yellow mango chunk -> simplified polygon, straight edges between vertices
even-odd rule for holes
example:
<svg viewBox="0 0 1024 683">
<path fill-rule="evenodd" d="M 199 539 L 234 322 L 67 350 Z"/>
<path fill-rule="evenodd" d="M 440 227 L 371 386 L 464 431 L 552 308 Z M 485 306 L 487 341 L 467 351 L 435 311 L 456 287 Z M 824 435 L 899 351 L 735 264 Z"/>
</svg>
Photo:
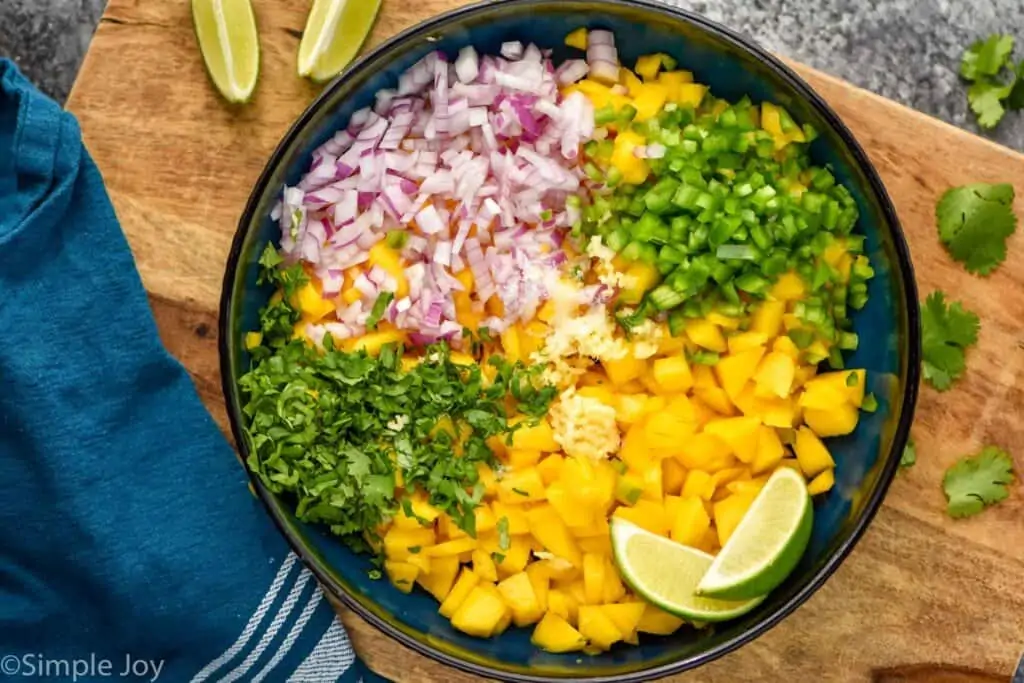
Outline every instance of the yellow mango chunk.
<svg viewBox="0 0 1024 683">
<path fill-rule="evenodd" d="M 499 500 L 508 505 L 521 505 L 546 499 L 546 492 L 544 483 L 537 467 L 528 467 L 522 469 L 505 472 L 503 476 L 497 483 Z"/>
<path fill-rule="evenodd" d="M 463 569 L 459 575 L 454 585 L 440 606 L 439 613 L 449 619 L 462 604 L 476 585 L 480 582 L 480 577 L 472 571 L 468 569 Z"/>
<path fill-rule="evenodd" d="M 854 431 L 859 419 L 859 414 L 856 408 L 851 404 L 843 404 L 830 410 L 804 409 L 803 418 L 806 424 L 819 436 L 824 438 L 848 434 Z"/>
<path fill-rule="evenodd" d="M 616 137 L 610 163 L 623 174 L 623 181 L 630 184 L 639 184 L 644 182 L 649 174 L 649 167 L 643 159 L 639 159 L 634 153 L 635 148 L 646 144 L 645 138 L 632 130 L 621 131 Z"/>
<path fill-rule="evenodd" d="M 712 475 L 706 471 L 697 469 L 693 469 L 688 472 L 681 494 L 682 498 L 698 498 L 707 501 L 711 500 L 715 490 L 715 484 Z"/>
<path fill-rule="evenodd" d="M 489 551 L 479 548 L 472 551 L 471 559 L 474 573 L 478 575 L 483 581 L 498 582 L 498 573 L 494 560 Z"/>
<path fill-rule="evenodd" d="M 617 395 L 610 385 L 601 385 L 597 386 L 583 386 L 577 390 L 577 395 L 596 399 L 610 407 L 615 408 L 617 404 Z"/>
<path fill-rule="evenodd" d="M 578 605 L 575 599 L 562 590 L 555 588 L 551 588 L 548 593 L 548 612 L 560 617 L 570 624 L 575 624 L 577 619 L 577 613 Z M 533 563 L 538 566 L 542 566 L 543 563 Z"/>
<path fill-rule="evenodd" d="M 579 607 L 578 616 L 578 631 L 594 646 L 603 650 L 609 649 L 613 643 L 623 639 L 623 634 L 617 629 L 612 621 L 602 610 L 600 606 L 592 605 L 584 605 Z"/>
<path fill-rule="evenodd" d="M 605 579 L 602 599 L 605 604 L 617 602 L 623 598 L 626 593 L 626 589 L 612 560 L 612 553 L 608 552 L 605 556 L 606 567 L 605 572 Z M 610 547 L 610 537 L 607 540 Z"/>
<path fill-rule="evenodd" d="M 790 337 L 785 335 L 776 338 L 772 346 L 773 351 L 784 353 L 796 360 L 800 358 L 800 351 Z"/>
<path fill-rule="evenodd" d="M 247 350 L 252 350 L 258 347 L 262 344 L 263 335 L 259 332 L 247 332 L 244 338 L 244 345 Z"/>
<path fill-rule="evenodd" d="M 304 319 L 310 322 L 316 322 L 335 311 L 335 306 L 331 301 L 323 298 L 319 282 L 311 279 L 296 293 L 292 302 L 294 306 L 300 310 Z"/>
<path fill-rule="evenodd" d="M 781 301 L 793 301 L 803 299 L 806 295 L 806 286 L 802 277 L 796 273 L 791 271 L 781 275 L 771 289 L 769 293 L 773 299 Z"/>
<path fill-rule="evenodd" d="M 619 300 L 624 303 L 633 305 L 639 304 L 644 294 L 655 286 L 660 280 L 660 273 L 656 267 L 645 262 L 639 261 L 630 264 L 622 274 L 621 287 L 619 295 Z"/>
<path fill-rule="evenodd" d="M 412 552 L 409 548 L 418 549 L 430 548 L 435 542 L 434 528 L 404 529 L 393 525 L 384 536 L 383 542 L 385 554 L 388 559 L 402 561 L 407 559 Z"/>
<path fill-rule="evenodd" d="M 794 446 L 794 450 L 801 469 L 807 477 L 813 477 L 827 469 L 834 468 L 835 463 L 828 450 L 815 433 L 807 426 L 798 428 Z"/>
<path fill-rule="evenodd" d="M 661 463 L 663 495 L 670 495 L 677 494 L 681 491 L 686 475 L 686 471 L 676 459 L 672 458 L 664 458 Z"/>
<path fill-rule="evenodd" d="M 704 505 L 703 498 L 691 495 L 681 497 L 675 508 L 675 514 L 671 521 L 670 536 L 676 542 L 693 547 L 697 547 L 711 525 L 711 520 Z"/>
<path fill-rule="evenodd" d="M 588 46 L 588 29 L 581 27 L 567 34 L 565 41 L 565 45 L 581 50 L 586 50 Z"/>
<path fill-rule="evenodd" d="M 602 605 L 601 610 L 623 635 L 624 639 L 628 639 L 635 634 L 645 610 L 645 602 L 634 601 L 615 604 Z"/>
<path fill-rule="evenodd" d="M 679 450 L 687 436 L 693 434 L 697 431 L 696 417 L 689 421 L 667 411 L 662 411 L 649 417 L 645 426 L 645 436 L 648 447 L 668 454 L 674 454 Z"/>
<path fill-rule="evenodd" d="M 525 572 L 518 572 L 498 583 L 497 588 L 505 602 L 512 611 L 512 621 L 517 627 L 535 623 L 543 616 L 543 610 L 538 601 L 529 577 Z"/>
<path fill-rule="evenodd" d="M 512 469 L 519 469 L 534 466 L 540 461 L 543 455 L 541 451 L 537 450 L 533 450 L 512 449 L 508 453 L 505 459 Z"/>
<path fill-rule="evenodd" d="M 645 604 L 645 609 L 637 625 L 637 631 L 643 633 L 648 633 L 656 635 L 670 635 L 680 628 L 685 622 L 681 619 L 650 604 Z"/>
<path fill-rule="evenodd" d="M 518 331 L 515 326 L 510 326 L 500 335 L 500 339 L 503 351 L 506 358 L 509 362 L 514 363 L 523 359 Z"/>
<path fill-rule="evenodd" d="M 602 601 L 605 576 L 605 558 L 599 554 L 587 553 L 583 555 L 583 574 L 585 595 L 587 604 L 593 605 L 600 604 Z"/>
<path fill-rule="evenodd" d="M 545 452 L 554 452 L 559 451 L 561 447 L 554 438 L 554 433 L 550 424 L 546 419 L 542 419 L 535 425 L 524 424 L 513 432 L 511 445 L 512 449 L 535 450 Z"/>
<path fill-rule="evenodd" d="M 734 399 L 753 376 L 765 353 L 765 347 L 756 347 L 737 354 L 731 354 L 723 358 L 714 366 L 715 372 L 721 386 L 728 396 Z"/>
<path fill-rule="evenodd" d="M 634 68 L 635 73 L 647 80 L 651 80 L 655 79 L 661 67 L 662 59 L 660 54 L 650 54 L 639 57 Z"/>
<path fill-rule="evenodd" d="M 733 455 L 742 462 L 751 464 L 756 456 L 760 431 L 760 422 L 757 417 L 747 416 L 713 420 L 704 426 L 704 433 L 716 436 L 728 445 Z"/>
<path fill-rule="evenodd" d="M 609 378 L 614 385 L 621 387 L 631 381 L 639 378 L 644 374 L 646 367 L 645 361 L 635 358 L 630 353 L 625 358 L 614 360 L 606 360 L 601 362 Z"/>
<path fill-rule="evenodd" d="M 689 365 L 682 355 L 665 358 L 660 358 L 654 361 L 652 368 L 652 373 L 655 381 L 663 393 L 674 393 L 685 392 L 693 386 L 694 382 Z"/>
<path fill-rule="evenodd" d="M 490 503 L 495 519 L 499 521 L 504 517 L 507 521 L 509 533 L 512 535 L 521 535 L 530 533 L 527 519 L 522 507 L 516 506 L 508 505 L 500 501 L 496 500 Z"/>
<path fill-rule="evenodd" d="M 536 468 L 540 475 L 545 485 L 549 485 L 559 478 L 562 466 L 564 460 L 563 456 L 557 453 L 554 453 L 542 459 Z"/>
<path fill-rule="evenodd" d="M 728 444 L 716 435 L 707 433 L 699 433 L 694 435 L 681 444 L 680 449 L 675 456 L 687 470 L 696 470 L 715 471 L 731 465 L 732 459 L 732 450 Z"/>
<path fill-rule="evenodd" d="M 634 121 L 642 122 L 655 117 L 659 114 L 668 99 L 669 91 L 668 87 L 660 83 L 652 83 L 648 82 L 639 87 L 632 103 L 637 111 Z"/>
<path fill-rule="evenodd" d="M 613 513 L 613 517 L 621 518 L 658 535 L 667 536 L 669 527 L 668 519 L 662 503 L 641 499 L 632 506 L 618 506 Z"/>
<path fill-rule="evenodd" d="M 643 85 L 643 81 L 631 70 L 626 68 L 620 68 L 620 83 L 626 87 L 631 97 L 635 97 L 639 91 L 639 87 Z"/>
<path fill-rule="evenodd" d="M 586 638 L 578 631 L 562 616 L 548 611 L 536 626 L 531 637 L 531 643 L 544 650 L 553 653 L 564 653 L 582 650 L 587 644 Z"/>
<path fill-rule="evenodd" d="M 404 593 L 410 592 L 420 571 L 418 567 L 410 563 L 400 561 L 386 560 L 384 563 L 385 572 L 393 585 L 399 590 Z"/>
<path fill-rule="evenodd" d="M 764 357 L 753 377 L 759 396 L 785 398 L 789 396 L 791 392 L 796 368 L 795 360 L 782 352 L 772 351 Z"/>
<path fill-rule="evenodd" d="M 782 317 L 785 312 L 785 301 L 779 300 L 767 300 L 759 304 L 753 313 L 750 324 L 749 331 L 759 333 L 770 339 L 779 335 L 782 325 Z"/>
<path fill-rule="evenodd" d="M 713 504 L 713 512 L 719 544 L 723 546 L 732 534 L 753 502 L 755 495 L 747 494 L 733 494 Z"/>
<path fill-rule="evenodd" d="M 576 567 L 582 567 L 582 554 L 564 522 L 551 505 L 540 505 L 527 511 L 531 534 L 547 551 L 562 559 L 566 560 Z"/>
<path fill-rule="evenodd" d="M 589 524 L 594 515 L 595 511 L 582 504 L 578 496 L 574 496 L 571 492 L 568 485 L 560 481 L 556 481 L 547 487 L 547 498 L 549 503 L 558 513 L 564 523 L 571 528 L 584 527 Z"/>
<path fill-rule="evenodd" d="M 761 426 L 757 454 L 751 465 L 751 472 L 756 475 L 773 470 L 785 455 L 785 449 L 779 437 L 776 429 L 768 426 Z"/>
<path fill-rule="evenodd" d="M 642 469 L 650 459 L 650 454 L 646 436 L 646 429 L 643 422 L 639 422 L 632 425 L 626 433 L 619 454 L 620 459 L 633 469 Z"/>
<path fill-rule="evenodd" d="M 837 393 L 844 395 L 854 407 L 861 407 L 864 398 L 866 373 L 862 368 L 854 370 L 845 370 L 823 373 L 806 382 L 804 386 L 807 391 L 814 389 L 831 389 Z M 814 405 L 809 407 L 826 407 Z"/>
<path fill-rule="evenodd" d="M 447 558 L 435 558 L 430 561 L 431 568 L 429 574 L 421 573 L 415 580 L 440 603 L 444 601 L 452 589 L 460 568 L 458 557 L 449 557 Z"/>
<path fill-rule="evenodd" d="M 730 354 L 735 355 L 751 349 L 765 346 L 768 340 L 768 335 L 758 331 L 747 331 L 738 333 L 733 335 L 728 338 L 728 350 Z"/>
<path fill-rule="evenodd" d="M 542 611 L 546 611 L 548 603 L 548 595 L 550 591 L 550 576 L 545 567 L 536 562 L 530 562 L 525 569 L 525 572 L 529 578 L 538 604 Z"/>
<path fill-rule="evenodd" d="M 707 92 L 708 87 L 704 85 L 693 83 L 684 83 L 678 86 L 676 102 L 681 106 L 686 107 L 691 107 L 695 109 L 700 106 Z"/>
<path fill-rule="evenodd" d="M 470 635 L 481 637 L 489 637 L 495 630 L 503 619 L 510 611 L 497 591 L 493 589 L 488 590 L 489 584 L 475 586 L 460 606 L 451 617 L 452 626 Z"/>
<path fill-rule="evenodd" d="M 381 348 L 388 344 L 394 344 L 403 343 L 406 339 L 406 334 L 398 330 L 387 330 L 368 333 L 353 340 L 351 345 L 346 344 L 347 349 L 353 351 L 365 350 L 369 356 L 374 356 L 379 355 Z"/>
<path fill-rule="evenodd" d="M 694 320 L 688 321 L 684 330 L 687 337 L 696 345 L 711 351 L 723 353 L 727 350 L 727 343 L 719 327 L 703 319 Z"/>
<path fill-rule="evenodd" d="M 424 548 L 421 552 L 427 557 L 434 558 L 457 556 L 465 552 L 470 552 L 476 548 L 478 543 L 476 538 L 467 537 L 443 542 L 436 545 Z"/>
<path fill-rule="evenodd" d="M 622 426 L 628 426 L 633 424 L 642 419 L 645 413 L 645 409 L 649 396 L 648 394 L 617 394 L 615 403 L 616 417 L 617 422 Z"/>
<path fill-rule="evenodd" d="M 808 485 L 808 491 L 810 495 L 817 495 L 831 490 L 835 482 L 834 469 L 827 469 L 816 476 Z"/>
<path fill-rule="evenodd" d="M 489 547 L 490 552 L 499 554 L 495 559 L 499 577 L 503 578 L 524 570 L 529 562 L 532 549 L 530 538 L 526 536 L 517 536 L 510 539 L 509 549 L 503 550 L 496 546 Z"/>
</svg>

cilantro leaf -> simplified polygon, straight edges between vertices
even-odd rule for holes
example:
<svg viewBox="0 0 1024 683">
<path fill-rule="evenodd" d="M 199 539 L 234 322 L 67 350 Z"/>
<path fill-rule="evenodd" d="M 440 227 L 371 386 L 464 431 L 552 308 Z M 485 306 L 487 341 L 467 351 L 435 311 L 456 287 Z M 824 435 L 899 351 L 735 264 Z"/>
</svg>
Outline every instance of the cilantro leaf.
<svg viewBox="0 0 1024 683">
<path fill-rule="evenodd" d="M 1017 220 L 1012 208 L 1015 193 L 1012 185 L 976 183 L 947 190 L 937 205 L 936 212 L 939 237 L 952 257 L 963 264 L 973 274 L 988 275 L 1006 259 L 1006 239 L 1016 231 Z"/>
<path fill-rule="evenodd" d="M 976 42 L 963 54 L 961 64 L 960 73 L 963 78 L 973 81 L 985 76 L 996 76 L 1009 60 L 1014 46 L 1014 40 L 1012 36 L 996 34 Z"/>
<path fill-rule="evenodd" d="M 987 506 L 1003 501 L 1009 494 L 1008 486 L 1013 480 L 1013 461 L 1006 452 L 996 447 L 988 446 L 976 455 L 964 457 L 952 465 L 946 472 L 943 479 L 943 488 L 948 500 L 947 511 L 950 516 L 956 518 L 968 517 L 979 513 Z"/>
<path fill-rule="evenodd" d="M 913 438 L 909 439 L 901 456 L 899 466 L 902 468 L 908 468 L 912 466 L 916 463 L 917 456 L 916 455 L 916 445 Z"/>
<path fill-rule="evenodd" d="M 1002 102 L 1009 97 L 1015 86 L 1016 80 L 1003 84 L 985 80 L 974 83 L 968 90 L 968 102 L 977 119 L 979 126 L 986 129 L 994 128 L 1002 119 L 1006 111 Z"/>
<path fill-rule="evenodd" d="M 510 547 L 510 542 L 509 521 L 506 516 L 502 516 L 498 521 L 496 526 L 499 536 L 499 549 L 506 552 Z"/>
<path fill-rule="evenodd" d="M 950 387 L 953 382 L 961 376 L 965 368 L 965 350 L 977 342 L 980 322 L 976 314 L 964 309 L 958 301 L 947 306 L 943 292 L 937 291 L 929 295 L 921 311 L 922 329 L 923 372 L 924 378 L 940 391 L 944 391 Z"/>
</svg>

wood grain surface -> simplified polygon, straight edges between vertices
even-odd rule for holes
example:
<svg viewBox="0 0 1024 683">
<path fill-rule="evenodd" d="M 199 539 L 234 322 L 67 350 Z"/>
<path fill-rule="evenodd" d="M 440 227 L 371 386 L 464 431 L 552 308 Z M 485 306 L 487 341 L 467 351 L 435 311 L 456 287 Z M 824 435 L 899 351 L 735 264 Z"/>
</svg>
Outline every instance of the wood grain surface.
<svg viewBox="0 0 1024 683">
<path fill-rule="evenodd" d="M 974 518 L 955 522 L 946 517 L 940 484 L 943 470 L 960 455 L 994 443 L 1013 453 L 1018 472 L 1024 468 L 1024 229 L 1011 238 L 1007 263 L 988 279 L 973 278 L 947 257 L 936 238 L 933 206 L 944 189 L 971 181 L 1012 182 L 1024 198 L 1023 156 L 799 65 L 793 65 L 841 115 L 870 154 L 894 200 L 909 242 L 923 297 L 936 287 L 965 302 L 983 318 L 980 344 L 969 355 L 967 376 L 948 393 L 923 388 L 914 430 L 919 464 L 898 476 L 879 515 L 848 561 L 806 605 L 761 639 L 701 669 L 678 677 L 678 681 L 879 681 L 984 683 L 1008 680 L 1024 648 L 1024 498 L 1019 481 L 1009 501 Z M 261 81 L 254 103 L 240 108 L 226 106 L 208 84 L 193 35 L 188 0 L 111 0 L 67 106 L 80 120 L 87 144 L 100 168 L 133 251 L 166 345 L 188 368 L 207 407 L 225 429 L 216 344 L 216 317 L 225 258 L 243 205 L 272 148 L 318 90 L 295 76 L 296 51 L 308 8 L 307 1 L 255 0 L 263 49 Z M 409 652 L 351 614 L 342 612 L 358 650 L 375 670 L 394 680 L 466 683 L 474 679 Z M 367 47 L 425 18 L 460 4 L 460 0 L 388 0 Z M 1018 198 L 1017 213 L 1024 216 L 1024 201 Z"/>
</svg>

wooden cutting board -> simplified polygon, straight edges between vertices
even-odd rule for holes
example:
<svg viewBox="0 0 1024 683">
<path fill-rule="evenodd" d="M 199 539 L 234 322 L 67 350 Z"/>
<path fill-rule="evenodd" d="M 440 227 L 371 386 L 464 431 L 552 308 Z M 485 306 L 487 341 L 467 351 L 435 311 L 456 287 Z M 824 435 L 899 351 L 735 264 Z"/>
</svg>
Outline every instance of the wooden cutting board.
<svg viewBox="0 0 1024 683">
<path fill-rule="evenodd" d="M 681 681 L 946 681 L 969 682 L 1008 681 L 1024 646 L 1024 488 L 1018 483 L 1010 500 L 974 518 L 955 522 L 946 517 L 940 484 L 944 469 L 960 456 L 988 444 L 1000 445 L 1014 455 L 1019 473 L 1024 467 L 1024 228 L 1011 238 L 1007 263 L 988 279 L 973 278 L 946 256 L 937 239 L 933 212 L 938 196 L 949 187 L 977 181 L 1013 183 L 1018 190 L 1017 214 L 1024 216 L 1024 156 L 802 66 L 793 65 L 841 115 L 870 154 L 894 200 L 910 244 L 923 297 L 936 287 L 965 302 L 983 318 L 980 343 L 969 355 L 967 376 L 946 394 L 923 388 L 914 428 L 919 464 L 898 476 L 878 517 L 849 559 L 810 601 L 768 634 L 731 655 L 677 679 Z M 243 205 L 271 150 L 318 90 L 295 76 L 296 53 L 309 2 L 255 0 L 262 43 L 262 78 L 254 103 L 238 109 L 225 105 L 209 86 L 195 42 L 187 0 L 111 0 L 67 106 L 80 120 L 87 145 L 105 177 L 115 208 L 130 242 L 166 346 L 187 366 L 205 403 L 225 430 L 216 340 L 218 302 L 225 259 Z M 358 650 L 378 672 L 396 680 L 468 682 L 475 680 L 408 651 L 351 614 L 342 612 Z M 367 46 L 434 14 L 465 3 L 459 0 L 388 0 Z"/>
</svg>

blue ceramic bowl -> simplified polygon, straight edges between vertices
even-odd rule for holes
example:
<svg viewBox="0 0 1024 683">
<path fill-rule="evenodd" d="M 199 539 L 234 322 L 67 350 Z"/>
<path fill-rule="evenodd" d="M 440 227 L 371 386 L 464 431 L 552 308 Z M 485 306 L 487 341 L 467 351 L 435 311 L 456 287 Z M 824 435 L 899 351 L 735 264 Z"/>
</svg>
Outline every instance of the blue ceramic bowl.
<svg viewBox="0 0 1024 683">
<path fill-rule="evenodd" d="M 870 303 L 853 318 L 862 342 L 849 365 L 868 369 L 868 389 L 880 399 L 878 412 L 864 415 L 854 434 L 830 442 L 837 461 L 835 488 L 816 503 L 814 530 L 809 547 L 797 570 L 753 612 L 740 619 L 700 632 L 685 628 L 670 637 L 644 637 L 639 647 L 621 646 L 599 656 L 552 655 L 531 646 L 528 629 L 511 629 L 497 639 L 481 640 L 457 632 L 437 612 L 437 603 L 425 593 L 402 594 L 386 582 L 368 579 L 369 558 L 355 554 L 322 530 L 297 522 L 290 512 L 291 502 L 274 497 L 253 477 L 254 487 L 281 531 L 330 593 L 381 630 L 416 651 L 474 674 L 515 681 L 579 680 L 594 681 L 641 681 L 697 667 L 752 640 L 792 612 L 825 581 L 854 546 L 877 510 L 892 479 L 907 438 L 916 399 L 920 350 L 917 294 L 909 254 L 892 205 L 874 169 L 852 135 L 826 103 L 782 63 L 747 40 L 696 15 L 641 0 L 512 0 L 469 6 L 432 19 L 384 43 L 333 82 L 294 124 L 271 158 L 249 200 L 233 244 L 223 288 L 220 343 L 223 382 L 236 442 L 245 450 L 237 378 L 250 364 L 242 342 L 245 331 L 256 328 L 257 312 L 271 293 L 256 286 L 257 258 L 267 241 L 277 241 L 279 232 L 268 216 L 283 184 L 294 184 L 310 164 L 311 152 L 345 124 L 353 112 L 372 103 L 376 90 L 394 87 L 400 74 L 431 50 L 440 49 L 451 55 L 470 43 L 482 53 L 496 53 L 503 41 L 520 40 L 554 48 L 556 60 L 568 57 L 563 36 L 581 26 L 614 30 L 623 62 L 630 65 L 642 53 L 668 52 L 718 95 L 734 100 L 747 94 L 756 101 L 769 100 L 785 106 L 798 121 L 812 124 L 821 134 L 811 147 L 815 163 L 832 167 L 838 179 L 851 190 L 862 214 L 857 230 L 866 235 L 866 248 L 877 275 L 870 283 Z"/>
</svg>

